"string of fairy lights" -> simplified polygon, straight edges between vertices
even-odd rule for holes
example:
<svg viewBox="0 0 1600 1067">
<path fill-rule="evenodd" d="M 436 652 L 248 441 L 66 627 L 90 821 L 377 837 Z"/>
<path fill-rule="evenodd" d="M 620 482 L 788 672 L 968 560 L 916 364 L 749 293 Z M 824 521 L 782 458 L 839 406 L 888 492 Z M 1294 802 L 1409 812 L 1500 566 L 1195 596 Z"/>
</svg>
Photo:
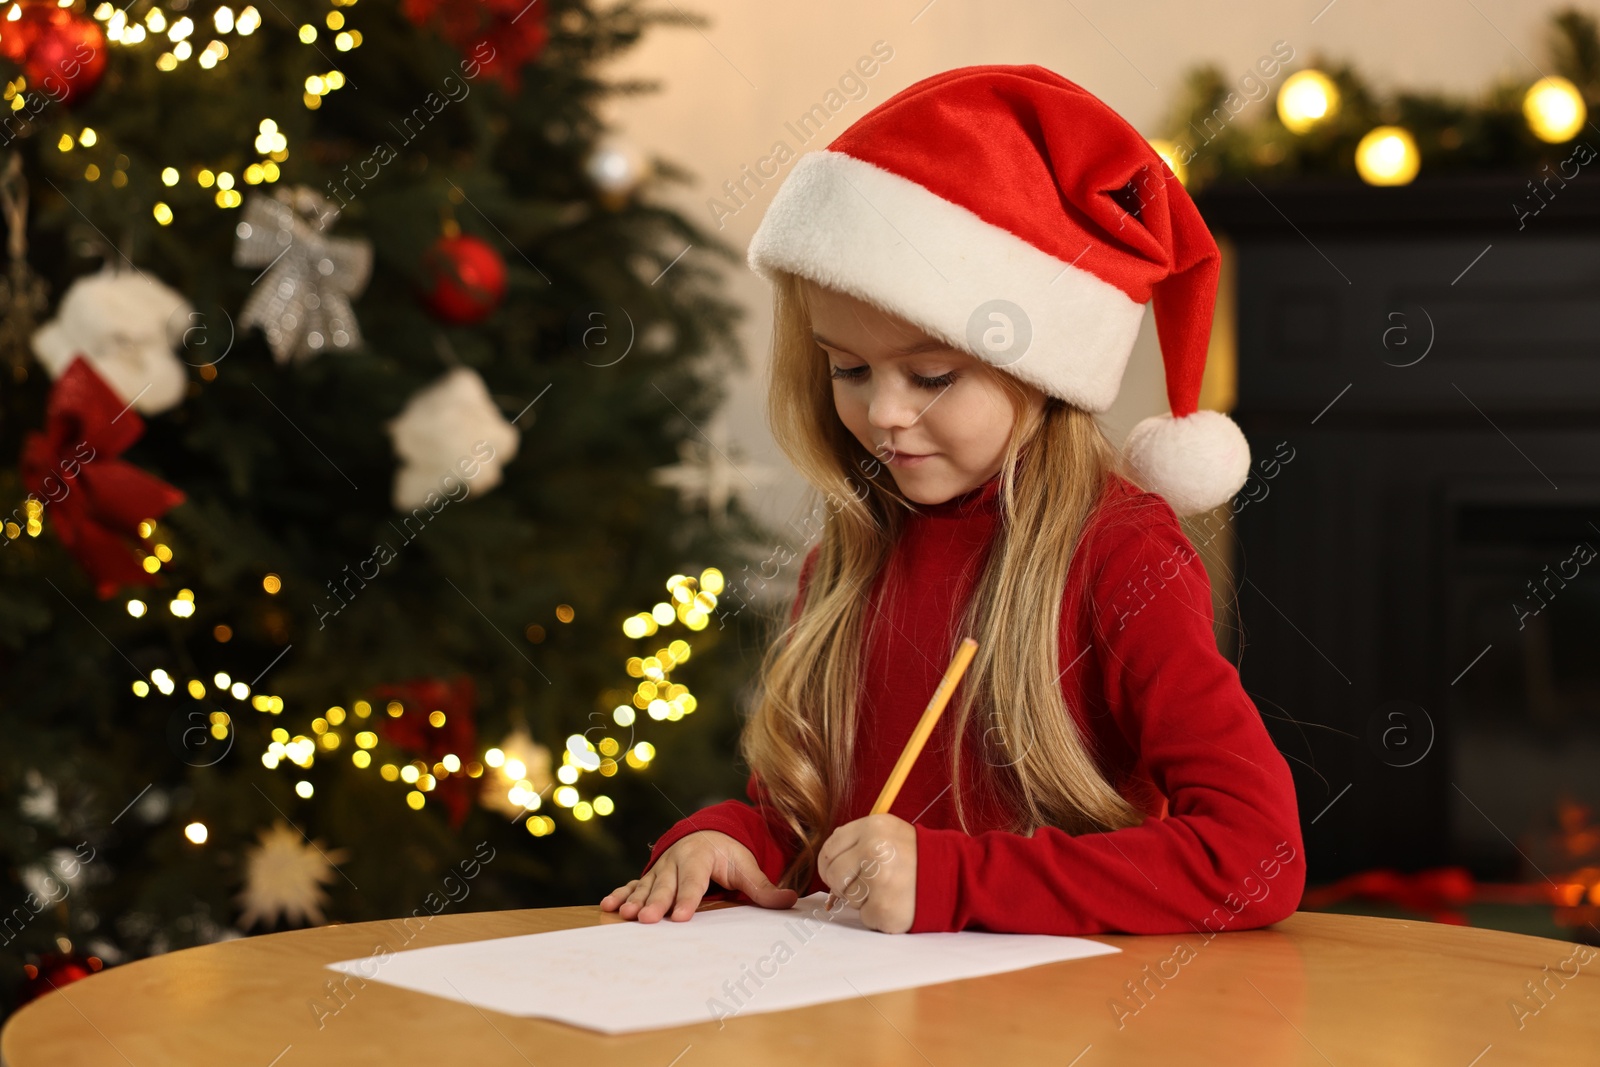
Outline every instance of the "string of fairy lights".
<svg viewBox="0 0 1600 1067">
<path fill-rule="evenodd" d="M 141 17 L 130 18 L 126 8 L 102 1 L 92 15 L 103 24 L 107 41 L 123 48 L 160 51 L 152 61 L 159 71 L 174 72 L 192 59 L 201 69 L 213 70 L 231 55 L 227 38 L 249 37 L 262 26 L 262 14 L 252 5 L 236 12 L 232 6 L 219 6 L 199 22 L 187 15 L 172 17 L 159 6 L 150 6 Z M 244 200 L 238 185 L 260 185 L 278 182 L 289 153 L 287 137 L 273 117 L 260 118 L 252 144 L 258 158 L 240 167 L 238 175 L 226 165 L 195 163 L 184 169 L 165 165 L 160 174 L 162 185 L 172 188 L 187 180 L 212 193 L 213 204 L 220 209 L 239 208 Z M 62 132 L 56 143 L 62 153 L 101 148 L 96 157 L 85 162 L 82 172 L 85 181 L 98 182 L 109 169 L 112 186 L 120 189 L 128 185 L 129 156 L 107 151 L 96 129 L 86 126 L 76 133 Z M 325 14 L 322 28 L 308 21 L 295 29 L 300 43 L 318 47 L 324 33 L 331 33 L 334 50 L 348 52 L 363 44 L 362 32 L 350 25 L 345 9 L 353 7 L 358 0 L 331 0 L 333 8 Z M 348 84 L 344 71 L 334 69 L 307 75 L 301 100 L 308 110 L 317 110 L 326 96 Z M 4 105 L 19 111 L 27 105 L 26 79 L 19 77 L 6 85 Z M 175 218 L 172 204 L 158 199 L 149 209 L 160 226 L 170 225 Z M 22 7 L 14 1 L 0 21 L 19 19 Z M 198 39 L 209 36 L 207 43 L 197 48 Z"/>
<path fill-rule="evenodd" d="M 446 711 L 390 700 L 378 707 L 366 699 L 329 707 L 300 733 L 275 725 L 259 758 L 267 770 L 309 771 L 317 762 L 348 753 L 353 766 L 404 788 L 403 802 L 413 811 L 424 810 L 430 794 L 452 775 L 484 780 L 481 789 L 499 791 L 506 807 L 526 813 L 525 828 L 536 838 L 556 831 L 557 821 L 545 812 L 544 792 L 555 785 L 549 799 L 579 822 L 613 814 L 617 805 L 600 788 L 625 767 L 638 771 L 649 766 L 658 753 L 648 740 L 630 741 L 640 712 L 655 721 L 675 722 L 696 711 L 697 699 L 687 685 L 672 680 L 673 671 L 690 660 L 693 646 L 680 636 L 645 656 L 628 656 L 623 669 L 634 682 L 628 701 L 611 708 L 609 726 L 567 736 L 553 781 L 540 788 L 530 777 L 533 754 L 507 741 L 478 753 L 447 753 L 432 761 L 415 757 L 408 759 L 373 728 L 386 716 L 423 715 L 430 729 L 442 729 L 447 723 Z M 706 628 L 726 581 L 718 568 L 706 568 L 697 576 L 674 574 L 664 583 L 668 598 L 621 621 L 625 637 L 644 641 L 677 624 L 692 632 Z M 223 743 L 236 728 L 233 716 L 247 706 L 264 715 L 279 716 L 287 711 L 284 699 L 217 670 L 208 681 L 192 676 L 180 685 L 195 701 L 233 702 L 232 712 L 218 706 L 206 716 L 209 737 Z M 179 679 L 163 667 L 130 684 L 135 697 L 172 696 L 180 687 Z M 167 611 L 176 618 L 191 618 L 197 609 L 194 591 L 181 587 L 167 602 Z M 174 559 L 171 546 L 157 539 L 141 562 L 147 573 L 155 574 Z M 154 609 L 145 599 L 133 597 L 125 605 L 130 616 L 143 619 Z M 197 820 L 184 829 L 191 842 L 204 843 L 209 830 Z M 299 776 L 293 791 L 303 799 L 311 799 L 316 791 L 309 777 Z M 282 579 L 271 572 L 262 578 L 263 591 L 274 596 L 283 589 Z M 28 536 L 39 536 L 42 516 L 30 511 L 25 519 Z M 213 627 L 213 637 L 223 644 L 232 638 L 232 628 L 220 623 Z M 148 540 L 157 536 L 156 522 L 147 520 L 139 524 L 139 536 Z M 570 605 L 557 608 L 557 618 L 568 624 L 575 616 Z M 612 735 L 611 728 L 629 732 L 629 742 Z M 598 782 L 585 783 L 584 775 L 598 775 Z"/>
<path fill-rule="evenodd" d="M 1582 93 L 1572 81 L 1560 76 L 1545 76 L 1534 82 L 1523 94 L 1522 113 L 1532 134 L 1548 144 L 1562 144 L 1574 138 L 1587 121 L 1587 109 Z M 1401 125 L 1378 125 L 1363 135 L 1356 147 L 1355 164 L 1360 178 L 1374 186 L 1407 185 L 1420 171 L 1420 155 L 1413 133 Z M 1341 97 L 1334 80 L 1321 71 L 1308 67 L 1286 78 L 1276 97 L 1276 111 L 1283 125 L 1294 135 L 1304 135 L 1332 119 L 1340 111 Z M 1171 141 L 1154 139 L 1150 142 L 1179 180 L 1187 184 L 1187 168 L 1182 154 Z"/>
</svg>

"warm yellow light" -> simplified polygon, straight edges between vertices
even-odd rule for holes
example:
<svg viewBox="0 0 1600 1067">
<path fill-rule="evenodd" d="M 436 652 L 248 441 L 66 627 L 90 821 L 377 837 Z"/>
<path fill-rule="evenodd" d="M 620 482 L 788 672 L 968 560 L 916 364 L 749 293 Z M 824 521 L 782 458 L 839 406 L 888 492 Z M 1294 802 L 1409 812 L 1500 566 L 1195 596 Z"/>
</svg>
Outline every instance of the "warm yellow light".
<svg viewBox="0 0 1600 1067">
<path fill-rule="evenodd" d="M 441 761 L 446 770 L 451 773 L 455 773 L 459 771 L 461 767 L 461 762 L 458 756 L 451 754 L 446 754 Z"/>
<path fill-rule="evenodd" d="M 1538 80 L 1528 89 L 1523 102 L 1523 112 L 1531 131 L 1540 139 L 1548 143 L 1563 143 L 1572 139 L 1584 125 L 1587 116 L 1585 103 L 1580 92 L 1572 82 L 1560 76 L 1548 76 Z"/>
<path fill-rule="evenodd" d="M 339 30 L 343 28 L 344 24 L 344 17 L 342 13 L 337 11 L 332 11 L 326 16 L 325 23 L 328 28 L 334 30 Z"/>
<path fill-rule="evenodd" d="M 1163 139 L 1152 139 L 1148 142 L 1154 150 L 1181 184 L 1187 184 L 1187 166 L 1178 158 L 1176 146 L 1173 142 Z"/>
<path fill-rule="evenodd" d="M 152 7 L 145 17 L 145 23 L 151 32 L 159 33 L 166 29 L 167 24 L 165 16 L 161 9 Z"/>
<path fill-rule="evenodd" d="M 355 39 L 350 32 L 339 32 L 335 38 L 335 46 L 338 51 L 350 51 L 355 45 Z"/>
<path fill-rule="evenodd" d="M 298 35 L 301 42 L 308 44 L 315 42 L 317 35 L 317 28 L 309 24 L 305 24 L 299 27 Z"/>
<path fill-rule="evenodd" d="M 262 579 L 262 585 L 265 591 L 270 594 L 277 594 L 281 589 L 282 585 L 281 580 L 277 574 L 269 573 Z"/>
<path fill-rule="evenodd" d="M 312 785 L 309 781 L 302 780 L 295 785 L 295 792 L 302 798 L 308 799 L 313 795 L 314 789 Z"/>
<path fill-rule="evenodd" d="M 237 20 L 236 27 L 237 32 L 242 35 L 249 35 L 261 25 L 261 15 L 253 6 L 247 6 L 240 14 Z"/>
<path fill-rule="evenodd" d="M 490 768 L 498 768 L 505 762 L 505 756 L 503 751 L 498 748 L 491 748 L 484 753 L 484 761 Z"/>
<path fill-rule="evenodd" d="M 406 802 L 411 809 L 415 810 L 419 810 L 425 805 L 425 798 L 422 792 L 413 790 L 407 794 Z"/>
<path fill-rule="evenodd" d="M 625 727 L 630 726 L 634 723 L 636 717 L 634 710 L 626 705 L 619 705 L 612 711 L 614 721 L 617 725 Z"/>
<path fill-rule="evenodd" d="M 431 726 L 438 728 L 443 726 L 446 721 L 446 716 L 441 710 L 435 710 L 429 713 L 428 720 Z"/>
<path fill-rule="evenodd" d="M 1407 184 L 1415 178 L 1420 166 L 1419 154 L 1414 140 L 1408 131 L 1399 126 L 1380 126 L 1367 133 L 1357 145 L 1355 160 L 1358 172 L 1364 181 L 1374 186 L 1395 186 Z"/>
<path fill-rule="evenodd" d="M 420 773 L 414 765 L 408 764 L 399 769 L 400 778 L 408 783 L 416 783 L 420 777 Z"/>
<path fill-rule="evenodd" d="M 132 684 L 132 690 L 136 696 L 143 698 L 147 696 L 150 688 L 148 683 L 141 679 L 135 680 Z"/>
<path fill-rule="evenodd" d="M 623 621 L 622 628 L 625 636 L 637 639 L 647 635 L 645 616 L 635 615 L 629 617 Z"/>
<path fill-rule="evenodd" d="M 168 38 L 175 42 L 182 42 L 194 32 L 194 21 L 186 16 L 173 23 L 168 33 Z"/>
<path fill-rule="evenodd" d="M 352 761 L 355 766 L 363 769 L 369 766 L 371 762 L 371 756 L 369 752 L 358 749 L 352 753 Z"/>
<path fill-rule="evenodd" d="M 173 218 L 173 214 L 169 206 L 163 202 L 158 202 L 154 205 L 153 214 L 159 225 L 169 225 Z M 156 568 L 148 567 L 146 569 L 153 571 Z M 159 566 L 159 560 L 156 565 Z"/>
<path fill-rule="evenodd" d="M 162 71 L 171 71 L 176 69 L 179 61 L 175 55 L 171 52 L 163 52 L 158 58 L 156 62 L 157 68 Z"/>
<path fill-rule="evenodd" d="M 188 683 L 186 688 L 190 695 L 196 699 L 204 699 L 206 692 L 203 682 L 198 679 L 191 679 Z"/>
<path fill-rule="evenodd" d="M 208 837 L 208 829 L 203 823 L 196 821 L 188 824 L 185 828 L 184 832 L 187 839 L 194 844 L 204 844 Z"/>
<path fill-rule="evenodd" d="M 380 767 L 380 774 L 383 779 L 391 782 L 396 781 L 399 777 L 399 769 L 395 764 L 387 763 Z"/>
<path fill-rule="evenodd" d="M 578 791 L 573 787 L 565 784 L 554 791 L 553 798 L 558 805 L 570 808 L 578 802 Z"/>
<path fill-rule="evenodd" d="M 334 706 L 329 708 L 326 714 L 327 721 L 332 725 L 341 725 L 347 716 L 343 708 L 338 706 Z"/>
<path fill-rule="evenodd" d="M 506 777 L 513 780 L 523 778 L 526 773 L 526 769 L 525 764 L 520 759 L 510 758 L 504 761 L 504 766 L 503 770 Z"/>
<path fill-rule="evenodd" d="M 139 618 L 145 615 L 147 610 L 147 606 L 143 601 L 136 599 L 132 599 L 127 602 L 127 610 L 130 615 L 135 618 Z"/>
<path fill-rule="evenodd" d="M 655 757 L 656 751 L 653 745 L 645 741 L 641 741 L 634 746 L 632 750 L 640 759 L 647 762 Z"/>
<path fill-rule="evenodd" d="M 375 747 L 378 740 L 376 734 L 371 731 L 361 731 L 355 735 L 355 742 L 359 748 L 366 749 L 371 749 Z"/>
<path fill-rule="evenodd" d="M 180 179 L 180 175 L 177 169 L 172 167 L 165 167 L 162 172 L 161 177 L 163 184 L 170 187 L 176 185 Z"/>
<path fill-rule="evenodd" d="M 218 32 L 223 33 L 231 32 L 234 27 L 234 15 L 231 8 L 225 6 L 217 9 L 214 14 L 214 24 Z"/>
<path fill-rule="evenodd" d="M 1303 134 L 1319 123 L 1335 115 L 1339 109 L 1340 97 L 1337 88 L 1328 76 L 1314 69 L 1306 69 L 1289 76 L 1280 88 L 1277 98 L 1277 113 L 1284 126 L 1294 133 Z"/>
<path fill-rule="evenodd" d="M 594 814 L 592 805 L 586 801 L 580 801 L 573 806 L 573 813 L 574 817 L 581 821 L 588 821 Z"/>
<path fill-rule="evenodd" d="M 602 816 L 608 815 L 612 813 L 614 809 L 614 804 L 609 796 L 601 795 L 595 798 L 593 802 L 593 808 L 596 813 Z"/>
<path fill-rule="evenodd" d="M 566 784 L 571 784 L 576 782 L 579 774 L 578 768 L 570 764 L 566 764 L 557 769 L 556 776 L 558 780 Z"/>
<path fill-rule="evenodd" d="M 238 700 L 245 700 L 249 695 L 249 688 L 247 684 L 243 682 L 234 682 L 230 688 L 231 695 Z"/>
</svg>

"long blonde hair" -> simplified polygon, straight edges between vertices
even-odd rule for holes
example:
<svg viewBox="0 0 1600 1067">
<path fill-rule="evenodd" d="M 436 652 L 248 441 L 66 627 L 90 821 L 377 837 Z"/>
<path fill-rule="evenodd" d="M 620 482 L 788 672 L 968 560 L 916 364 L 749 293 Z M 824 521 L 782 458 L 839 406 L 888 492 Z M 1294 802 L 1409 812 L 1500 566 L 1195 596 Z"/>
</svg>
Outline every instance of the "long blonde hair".
<svg viewBox="0 0 1600 1067">
<path fill-rule="evenodd" d="M 958 824 L 967 829 L 960 769 L 964 742 L 979 745 L 994 773 L 987 776 L 1002 810 L 1012 813 L 1012 831 L 1027 834 L 1045 824 L 1076 834 L 1138 825 L 1144 817 L 1103 776 L 1063 699 L 1059 648 L 1063 590 L 1079 538 L 1112 472 L 1135 480 L 1091 413 L 1051 396 L 1041 410 L 1026 404 L 1028 388 L 1010 374 L 996 371 L 1017 413 L 999 477 L 1000 518 L 985 566 L 956 626 L 951 649 L 925 651 L 943 665 L 963 635 L 975 635 L 980 647 L 944 716 L 954 723 L 949 772 Z M 774 279 L 775 312 L 768 414 L 775 439 L 802 475 L 838 509 L 825 525 L 799 616 L 780 625 L 761 662 L 754 709 L 741 735 L 740 751 L 798 851 L 779 886 L 806 891 L 821 845 L 842 814 L 856 737 L 858 691 L 872 585 L 915 506 L 878 472 L 874 460 L 837 416 L 825 362 L 813 338 L 803 278 L 780 272 Z"/>
</svg>

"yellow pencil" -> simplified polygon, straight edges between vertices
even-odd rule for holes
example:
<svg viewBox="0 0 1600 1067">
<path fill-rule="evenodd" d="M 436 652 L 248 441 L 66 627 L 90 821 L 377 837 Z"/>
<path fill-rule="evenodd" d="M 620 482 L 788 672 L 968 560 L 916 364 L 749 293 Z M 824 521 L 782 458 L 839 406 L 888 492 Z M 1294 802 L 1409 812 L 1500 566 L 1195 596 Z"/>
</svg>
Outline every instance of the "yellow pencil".
<svg viewBox="0 0 1600 1067">
<path fill-rule="evenodd" d="M 936 725 L 955 687 L 960 682 L 979 645 L 972 637 L 966 637 L 962 641 L 925 709 L 917 726 L 913 732 L 871 810 L 871 814 L 883 814 L 889 811 L 910 770 Z M 826 907 L 832 911 L 836 895 L 830 891 Z"/>
</svg>

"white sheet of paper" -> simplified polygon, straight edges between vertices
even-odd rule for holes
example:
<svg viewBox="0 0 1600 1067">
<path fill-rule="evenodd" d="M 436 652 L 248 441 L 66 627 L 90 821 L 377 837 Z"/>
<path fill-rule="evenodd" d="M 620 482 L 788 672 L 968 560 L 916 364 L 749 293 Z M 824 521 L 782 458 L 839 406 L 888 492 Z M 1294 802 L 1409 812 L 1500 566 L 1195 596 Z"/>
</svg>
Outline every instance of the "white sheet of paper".
<svg viewBox="0 0 1600 1067">
<path fill-rule="evenodd" d="M 1117 948 L 1083 938 L 970 931 L 889 935 L 864 927 L 858 911 L 844 906 L 830 915 L 825 909 L 826 893 L 818 892 L 785 911 L 743 906 L 700 912 L 687 922 L 619 923 L 410 950 L 328 964 L 336 971 L 513 1015 L 543 1017 L 610 1034 L 715 1021 L 743 1014 L 784 1010 L 876 993 L 1011 971 L 1055 962 L 1121 952 Z"/>
</svg>

